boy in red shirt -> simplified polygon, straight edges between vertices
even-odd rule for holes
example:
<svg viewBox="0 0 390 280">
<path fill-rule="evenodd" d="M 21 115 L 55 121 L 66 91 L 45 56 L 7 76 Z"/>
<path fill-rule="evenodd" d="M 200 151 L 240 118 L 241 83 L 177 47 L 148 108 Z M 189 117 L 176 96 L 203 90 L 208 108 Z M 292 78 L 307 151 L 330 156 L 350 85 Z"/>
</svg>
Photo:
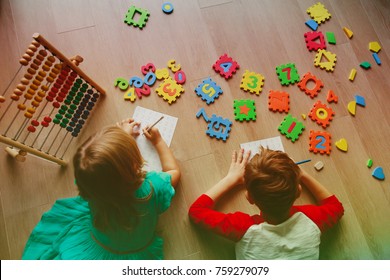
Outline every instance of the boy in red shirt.
<svg viewBox="0 0 390 280">
<path fill-rule="evenodd" d="M 236 242 L 236 259 L 319 259 L 320 234 L 335 225 L 343 215 L 344 209 L 340 201 L 321 184 L 307 173 L 299 168 L 289 156 L 284 152 L 268 150 L 261 147 L 260 154 L 256 154 L 249 162 L 250 152 L 233 152 L 231 165 L 227 175 L 214 186 L 196 200 L 189 209 L 189 216 L 194 223 Z M 215 203 L 228 191 L 234 187 L 243 184 L 246 188 L 246 196 L 249 202 L 256 205 L 262 212 L 258 215 L 251 215 L 239 212 L 225 214 L 214 210 Z M 301 192 L 301 183 L 309 190 L 317 201 L 318 205 L 312 205 L 296 206 L 292 204 L 298 198 Z"/>
</svg>

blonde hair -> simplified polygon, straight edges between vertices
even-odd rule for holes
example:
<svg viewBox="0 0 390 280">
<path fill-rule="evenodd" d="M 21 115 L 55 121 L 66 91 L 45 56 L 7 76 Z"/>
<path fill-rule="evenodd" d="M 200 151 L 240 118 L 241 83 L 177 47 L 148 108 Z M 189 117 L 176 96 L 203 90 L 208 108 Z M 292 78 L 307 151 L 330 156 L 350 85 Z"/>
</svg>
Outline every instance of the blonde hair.
<svg viewBox="0 0 390 280">
<path fill-rule="evenodd" d="M 261 211 L 270 216 L 276 218 L 281 218 L 289 211 L 295 200 L 299 191 L 299 183 L 300 169 L 285 152 L 269 150 L 262 147 L 260 149 L 260 154 L 255 155 L 246 166 L 244 178 L 246 187 L 255 204 L 259 207 Z"/>
<path fill-rule="evenodd" d="M 81 197 L 88 201 L 92 212 L 94 226 L 99 229 L 104 231 L 117 226 L 130 230 L 138 223 L 137 213 L 133 206 L 136 201 L 134 196 L 136 189 L 140 187 L 145 177 L 145 173 L 142 169 L 144 162 L 134 138 L 118 127 L 107 127 L 100 132 L 86 140 L 78 149 L 73 158 L 74 173 L 79 192 Z"/>
</svg>

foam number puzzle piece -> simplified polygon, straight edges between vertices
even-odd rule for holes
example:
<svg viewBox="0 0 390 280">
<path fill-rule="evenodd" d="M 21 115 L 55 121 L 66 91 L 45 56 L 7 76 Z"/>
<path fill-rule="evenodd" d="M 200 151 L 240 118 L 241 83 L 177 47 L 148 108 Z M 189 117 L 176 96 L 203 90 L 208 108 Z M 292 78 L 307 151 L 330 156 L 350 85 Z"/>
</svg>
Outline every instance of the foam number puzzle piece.
<svg viewBox="0 0 390 280">
<path fill-rule="evenodd" d="M 381 47 L 379 43 L 375 41 L 371 42 L 369 42 L 369 50 L 375 53 L 378 53 L 381 49 Z"/>
<path fill-rule="evenodd" d="M 176 72 L 175 73 L 175 77 L 174 75 L 175 81 L 179 84 L 184 84 L 186 80 L 186 76 L 184 71 L 180 70 Z"/>
<path fill-rule="evenodd" d="M 335 113 L 334 112 L 330 107 L 328 107 L 320 101 L 317 101 L 313 106 L 308 116 L 319 125 L 320 125 L 324 128 L 325 128 L 329 125 L 331 120 L 332 120 Z"/>
<path fill-rule="evenodd" d="M 319 2 L 315 4 L 307 9 L 306 11 L 310 16 L 313 19 L 319 24 L 323 23 L 331 18 L 331 14 L 329 12 L 322 3 Z"/>
<path fill-rule="evenodd" d="M 347 106 L 347 108 L 350 114 L 354 116 L 355 116 L 356 112 L 356 101 L 350 101 Z"/>
<path fill-rule="evenodd" d="M 268 98 L 268 106 L 269 110 L 282 112 L 284 112 L 288 113 L 289 111 L 289 94 L 286 92 L 270 90 L 270 92 Z"/>
<path fill-rule="evenodd" d="M 134 88 L 129 88 L 129 90 L 125 93 L 123 97 L 125 101 L 126 100 L 131 100 L 129 101 L 134 102 L 136 100 L 136 96 Z"/>
<path fill-rule="evenodd" d="M 221 140 L 221 139 L 225 142 L 229 136 L 229 132 L 231 131 L 231 127 L 232 123 L 229 119 L 225 119 L 221 117 L 214 114 L 211 116 L 207 129 L 206 134 L 219 140 Z"/>
<path fill-rule="evenodd" d="M 205 111 L 204 108 L 201 108 L 196 115 L 196 116 L 198 119 L 201 115 L 207 123 L 208 122 L 210 121 L 210 120 Z"/>
<path fill-rule="evenodd" d="M 167 68 L 163 68 L 161 69 L 157 69 L 156 72 L 156 77 L 158 80 L 167 79 L 169 76 L 169 70 Z"/>
<path fill-rule="evenodd" d="M 330 103 L 332 102 L 337 103 L 338 101 L 338 97 L 334 92 L 333 90 L 329 90 L 327 94 L 327 102 Z"/>
<path fill-rule="evenodd" d="M 347 152 L 348 148 L 348 144 L 346 139 L 345 138 L 341 138 L 341 139 L 335 142 L 336 147 L 340 150 L 344 152 Z"/>
<path fill-rule="evenodd" d="M 247 92 L 254 93 L 258 96 L 262 90 L 262 88 L 264 84 L 264 78 L 261 74 L 245 70 L 245 72 L 241 81 L 240 88 L 245 91 Z"/>
<path fill-rule="evenodd" d="M 319 68 L 324 69 L 327 71 L 334 71 L 334 69 L 337 59 L 335 54 L 325 50 L 318 50 L 318 51 L 315 57 L 314 64 L 317 67 L 321 67 Z M 327 61 L 322 61 L 325 59 Z"/>
<path fill-rule="evenodd" d="M 318 79 L 316 79 L 318 78 L 309 72 L 305 74 L 304 75 L 302 79 L 297 85 L 300 89 L 312 98 L 316 97 L 321 90 L 321 89 L 324 85 L 322 81 Z M 311 81 L 315 83 L 315 86 L 311 89 L 308 88 L 308 83 Z"/>
<path fill-rule="evenodd" d="M 256 120 L 256 112 L 255 101 L 253 100 L 234 100 L 234 108 L 235 120 L 244 121 Z"/>
<path fill-rule="evenodd" d="M 153 86 L 156 81 L 157 78 L 156 77 L 155 73 L 151 72 L 148 72 L 145 77 L 143 82 L 147 85 L 151 87 L 152 86 Z"/>
<path fill-rule="evenodd" d="M 318 31 L 319 32 L 316 31 L 312 32 L 306 32 L 304 35 L 306 43 L 306 45 L 309 51 L 316 51 L 319 49 L 326 49 L 326 46 L 324 36 L 322 32 Z"/>
<path fill-rule="evenodd" d="M 147 63 L 147 64 L 141 67 L 141 71 L 143 75 L 147 75 L 150 71 L 154 73 L 155 73 L 156 69 L 153 63 Z"/>
<path fill-rule="evenodd" d="M 316 154 L 318 153 L 323 154 L 327 154 L 329 155 L 331 151 L 331 137 L 330 133 L 323 131 L 315 131 L 311 130 L 310 132 L 309 141 L 309 151 L 310 151 Z"/>
<path fill-rule="evenodd" d="M 171 77 L 170 77 L 161 82 L 159 86 L 156 90 L 157 94 L 170 104 L 171 104 L 176 101 L 177 98 L 183 93 L 184 93 L 184 88 L 180 85 L 175 82 Z"/>
<path fill-rule="evenodd" d="M 134 76 L 130 78 L 129 83 L 130 86 L 133 86 L 137 88 L 141 88 L 142 87 L 144 83 L 142 79 L 140 77 Z"/>
<path fill-rule="evenodd" d="M 150 14 L 147 10 L 140 8 L 134 7 L 136 6 L 131 6 L 126 14 L 124 22 L 135 27 L 137 27 L 141 29 L 145 26 L 147 21 Z M 138 16 L 138 20 L 137 21 L 133 18 L 137 18 Z"/>
<path fill-rule="evenodd" d="M 373 170 L 372 175 L 373 177 L 379 180 L 383 180 L 385 179 L 385 175 L 382 167 L 377 167 Z"/>
<path fill-rule="evenodd" d="M 366 106 L 365 99 L 364 97 L 359 95 L 355 95 L 355 101 L 357 105 L 364 107 Z"/>
<path fill-rule="evenodd" d="M 239 64 L 226 54 L 224 54 L 214 63 L 213 68 L 214 70 L 227 80 L 228 79 L 232 77 L 235 72 L 239 69 Z"/>
<path fill-rule="evenodd" d="M 282 85 L 287 85 L 294 84 L 300 80 L 300 78 L 296 67 L 294 63 L 290 63 L 286 64 L 280 65 L 276 67 L 276 73 Z"/>
<path fill-rule="evenodd" d="M 308 27 L 314 31 L 316 31 L 318 28 L 318 24 L 315 20 L 311 19 L 305 22 L 305 23 Z"/>
<path fill-rule="evenodd" d="M 326 34 L 327 40 L 329 44 L 336 44 L 336 40 L 335 35 L 333 32 L 326 32 Z"/>
<path fill-rule="evenodd" d="M 173 59 L 172 59 L 168 61 L 167 66 L 170 70 L 171 69 L 172 72 L 175 73 L 181 69 L 181 65 L 180 64 L 176 64 L 176 61 Z"/>
<path fill-rule="evenodd" d="M 300 122 L 290 114 L 288 114 L 281 123 L 278 129 L 282 135 L 283 134 L 289 139 L 293 142 L 295 142 L 303 131 L 305 127 L 304 126 L 302 122 Z"/>
<path fill-rule="evenodd" d="M 172 13 L 174 9 L 172 4 L 169 2 L 164 2 L 162 5 L 162 11 L 166 14 L 170 14 Z"/>
<path fill-rule="evenodd" d="M 353 37 L 353 33 L 352 30 L 348 29 L 347 27 L 343 27 L 343 30 L 347 37 L 350 39 Z"/>
<path fill-rule="evenodd" d="M 138 98 L 141 99 L 143 95 L 145 96 L 149 96 L 151 92 L 149 86 L 145 84 L 143 84 L 143 86 L 139 88 L 135 88 L 135 92 Z"/>
<path fill-rule="evenodd" d="M 129 84 L 126 79 L 122 78 L 117 78 L 115 82 L 115 87 L 119 87 L 122 91 L 128 90 L 127 89 L 129 86 Z"/>
<path fill-rule="evenodd" d="M 202 100 L 206 101 L 207 104 L 213 103 L 218 96 L 223 93 L 222 89 L 210 78 L 209 78 L 204 80 L 199 84 L 195 90 L 196 94 L 201 97 Z"/>
</svg>

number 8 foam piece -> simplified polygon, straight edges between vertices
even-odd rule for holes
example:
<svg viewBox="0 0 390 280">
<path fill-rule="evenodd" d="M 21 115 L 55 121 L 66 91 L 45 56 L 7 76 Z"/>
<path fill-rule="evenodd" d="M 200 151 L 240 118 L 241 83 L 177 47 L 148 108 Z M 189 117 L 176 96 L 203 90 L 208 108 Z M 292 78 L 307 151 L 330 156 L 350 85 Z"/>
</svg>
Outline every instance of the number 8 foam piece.
<svg viewBox="0 0 390 280">
<path fill-rule="evenodd" d="M 258 96 L 262 90 L 262 88 L 264 84 L 264 77 L 260 74 L 246 70 L 241 81 L 240 88 L 245 91 L 247 92 L 254 93 Z"/>
<path fill-rule="evenodd" d="M 205 100 L 208 105 L 214 102 L 216 98 L 218 98 L 220 94 L 224 93 L 223 92 L 221 88 L 210 78 L 207 78 L 200 83 L 195 90 L 196 94 L 201 97 L 201 98 L 204 102 Z"/>
<path fill-rule="evenodd" d="M 311 130 L 310 132 L 309 141 L 309 151 L 316 153 L 325 154 L 325 153 L 329 155 L 331 151 L 331 134 L 327 132 L 323 131 L 315 131 Z"/>
</svg>

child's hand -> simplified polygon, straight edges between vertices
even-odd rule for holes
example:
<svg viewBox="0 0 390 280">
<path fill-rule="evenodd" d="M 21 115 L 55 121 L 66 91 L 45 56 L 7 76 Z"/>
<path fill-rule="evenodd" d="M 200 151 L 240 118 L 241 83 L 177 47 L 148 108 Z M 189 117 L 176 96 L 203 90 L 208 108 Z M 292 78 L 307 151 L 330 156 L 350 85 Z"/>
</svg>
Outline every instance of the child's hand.
<svg viewBox="0 0 390 280">
<path fill-rule="evenodd" d="M 119 128 L 123 129 L 125 132 L 134 137 L 138 136 L 140 134 L 139 130 L 140 126 L 140 122 L 135 122 L 134 119 L 130 118 L 129 118 L 121 121 L 116 124 Z"/>
<path fill-rule="evenodd" d="M 237 151 L 233 151 L 231 164 L 228 173 L 226 177 L 233 182 L 234 185 L 240 185 L 244 183 L 244 179 L 245 167 L 249 159 L 251 151 L 249 150 L 244 153 L 244 149 L 241 149 L 237 154 Z"/>
<path fill-rule="evenodd" d="M 163 138 L 162 138 L 160 133 L 158 129 L 159 128 L 154 127 L 152 128 L 148 131 L 149 126 L 148 128 L 148 126 L 143 129 L 143 133 L 148 140 L 155 146 L 161 141 L 163 141 Z"/>
</svg>

